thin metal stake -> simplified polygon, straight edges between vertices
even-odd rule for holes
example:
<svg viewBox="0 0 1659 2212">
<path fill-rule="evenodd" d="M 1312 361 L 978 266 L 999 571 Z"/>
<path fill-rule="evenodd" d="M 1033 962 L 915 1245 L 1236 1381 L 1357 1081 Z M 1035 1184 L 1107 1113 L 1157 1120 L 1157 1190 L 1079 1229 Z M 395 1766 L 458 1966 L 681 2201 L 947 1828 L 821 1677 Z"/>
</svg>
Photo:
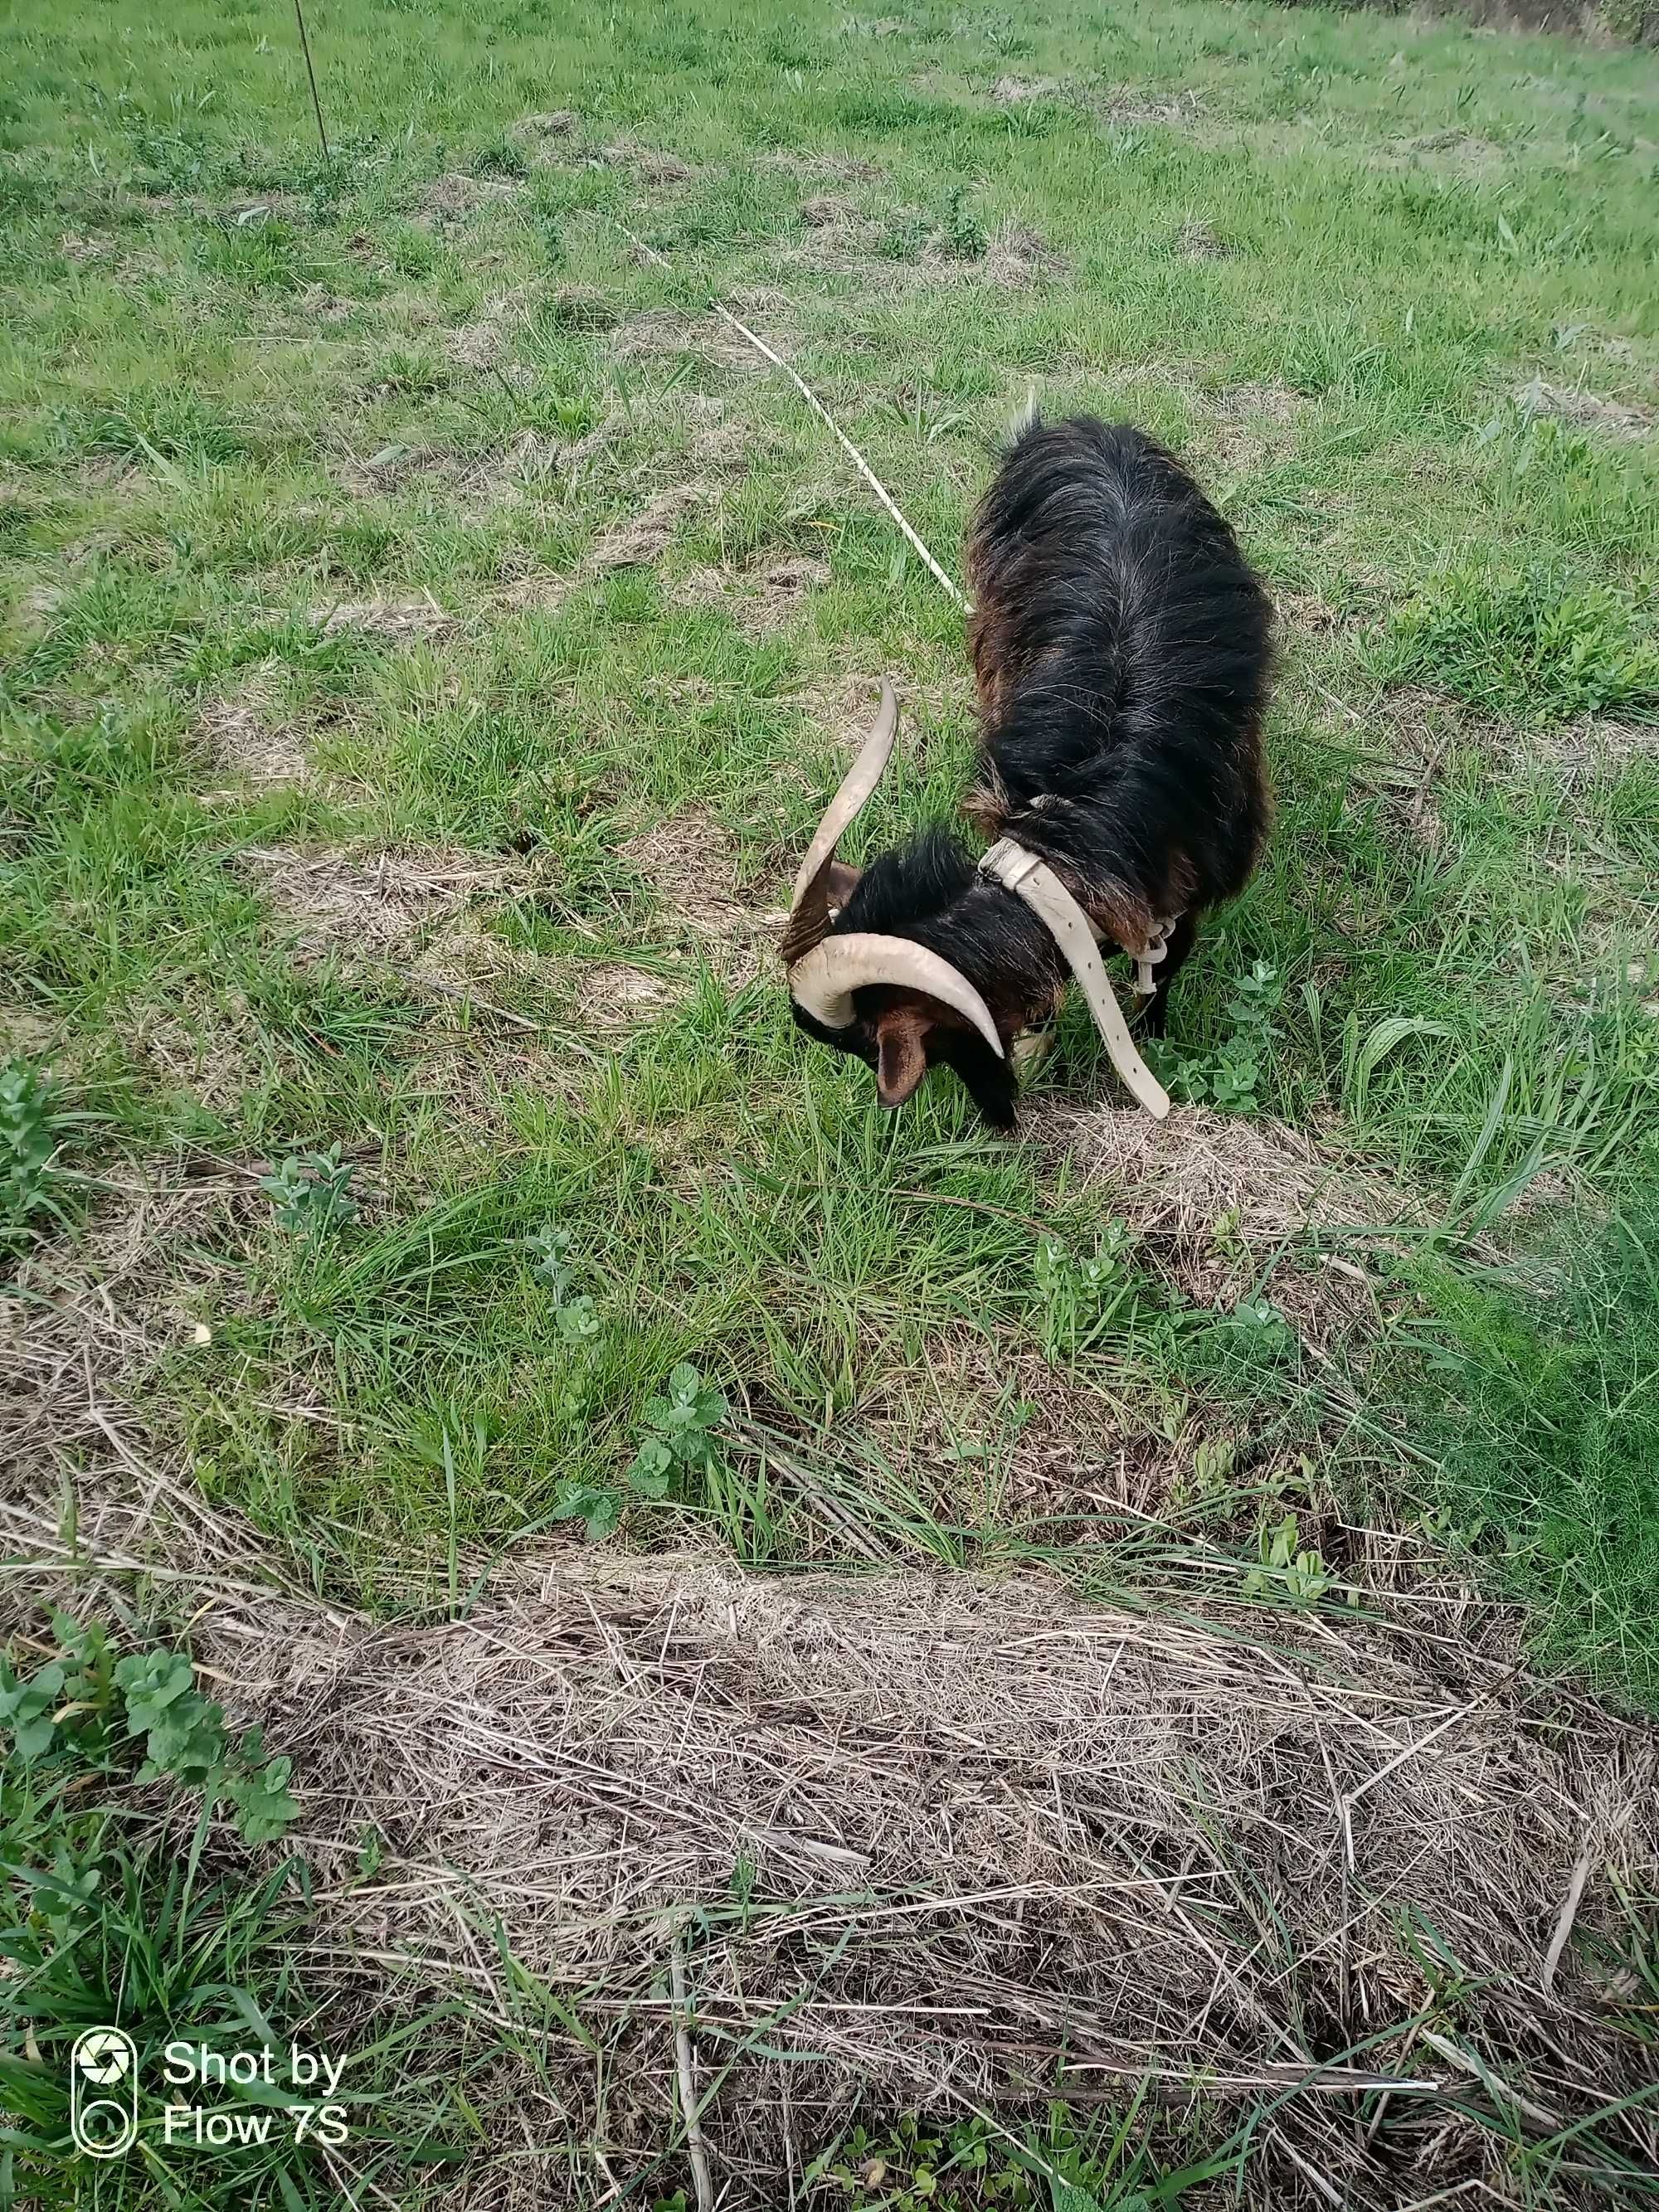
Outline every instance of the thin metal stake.
<svg viewBox="0 0 1659 2212">
<path fill-rule="evenodd" d="M 325 162 L 331 165 L 331 153 L 329 146 L 301 0 L 295 0 L 296 18 Z"/>
</svg>

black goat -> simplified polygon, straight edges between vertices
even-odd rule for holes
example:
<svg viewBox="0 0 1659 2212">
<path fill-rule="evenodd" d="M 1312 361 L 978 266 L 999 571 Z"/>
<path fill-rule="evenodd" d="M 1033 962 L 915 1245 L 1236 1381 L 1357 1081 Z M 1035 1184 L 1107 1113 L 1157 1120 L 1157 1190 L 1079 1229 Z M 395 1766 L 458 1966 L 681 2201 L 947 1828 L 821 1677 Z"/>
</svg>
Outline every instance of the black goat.
<svg viewBox="0 0 1659 2212">
<path fill-rule="evenodd" d="M 977 780 L 963 811 L 988 834 L 1038 856 L 1080 905 L 1096 937 L 1137 954 L 1169 933 L 1146 1026 L 1161 1033 L 1170 981 L 1193 947 L 1199 911 L 1238 893 L 1253 868 L 1268 817 L 1260 738 L 1270 674 L 1271 606 L 1226 523 L 1173 457 L 1139 428 L 1080 417 L 1048 427 L 1034 420 L 1012 442 L 969 533 L 968 568 L 976 603 L 969 633 L 984 726 Z M 1043 919 L 941 830 L 854 872 L 834 860 L 834 838 L 871 787 L 891 744 L 891 693 L 882 723 L 808 854 L 783 947 L 798 1024 L 811 1036 L 872 1063 L 884 1105 L 902 1104 L 934 1061 L 955 1067 L 988 1119 L 1006 1127 L 1015 1118 L 1014 1041 L 1052 1022 L 1068 965 Z"/>
</svg>

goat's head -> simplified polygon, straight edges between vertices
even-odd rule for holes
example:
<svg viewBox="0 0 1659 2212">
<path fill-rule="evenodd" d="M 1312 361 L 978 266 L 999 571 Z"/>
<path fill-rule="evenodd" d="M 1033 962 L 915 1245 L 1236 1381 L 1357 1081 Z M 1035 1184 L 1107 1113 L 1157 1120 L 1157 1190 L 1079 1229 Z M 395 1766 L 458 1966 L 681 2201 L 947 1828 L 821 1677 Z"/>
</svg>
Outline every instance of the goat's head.
<svg viewBox="0 0 1659 2212">
<path fill-rule="evenodd" d="M 999 1127 L 1012 1123 L 1015 1094 L 1010 1048 L 1027 1015 L 1018 1005 L 994 1006 L 950 959 L 908 935 L 859 927 L 860 873 L 836 858 L 839 840 L 876 787 L 892 750 L 898 713 L 892 686 L 884 680 L 878 721 L 823 817 L 799 868 L 781 947 L 796 1022 L 808 1035 L 872 1066 L 882 1105 L 896 1109 L 915 1094 L 932 1063 L 949 1065 L 961 1076 L 982 1112 Z M 894 856 L 872 875 L 902 873 L 902 856 Z"/>
</svg>

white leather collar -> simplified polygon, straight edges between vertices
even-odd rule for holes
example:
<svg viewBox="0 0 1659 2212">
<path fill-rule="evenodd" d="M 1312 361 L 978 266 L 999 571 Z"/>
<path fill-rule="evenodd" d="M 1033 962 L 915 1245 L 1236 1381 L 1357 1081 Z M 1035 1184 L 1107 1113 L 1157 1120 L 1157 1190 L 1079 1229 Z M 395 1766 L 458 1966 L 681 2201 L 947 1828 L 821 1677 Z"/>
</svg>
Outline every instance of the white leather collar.
<svg viewBox="0 0 1659 2212">
<path fill-rule="evenodd" d="M 1095 933 L 1085 912 L 1055 874 L 1042 860 L 1006 836 L 995 842 L 982 857 L 979 867 L 1024 902 L 1047 927 L 1084 994 L 1115 1071 L 1139 1103 L 1159 1120 L 1168 1116 L 1171 1102 L 1138 1052 L 1104 969 Z M 1146 996 L 1156 988 L 1150 970 L 1166 956 L 1165 939 L 1173 921 L 1159 923 L 1155 937 L 1136 960 L 1136 991 Z"/>
</svg>

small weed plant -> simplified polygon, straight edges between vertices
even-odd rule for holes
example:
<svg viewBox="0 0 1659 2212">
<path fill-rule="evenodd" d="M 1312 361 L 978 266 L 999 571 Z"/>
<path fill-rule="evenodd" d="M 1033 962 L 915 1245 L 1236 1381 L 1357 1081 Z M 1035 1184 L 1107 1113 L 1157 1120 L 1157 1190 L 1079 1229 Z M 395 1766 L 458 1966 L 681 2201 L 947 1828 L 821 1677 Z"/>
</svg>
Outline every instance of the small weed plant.
<svg viewBox="0 0 1659 2212">
<path fill-rule="evenodd" d="M 620 1484 L 588 1480 L 567 1484 L 551 1516 L 556 1520 L 582 1518 L 590 1540 L 613 1534 L 630 1498 L 657 1504 L 686 1490 L 692 1478 L 718 1476 L 724 1464 L 718 1429 L 729 1410 L 726 1396 L 689 1363 L 680 1363 L 670 1372 L 664 1391 L 650 1398 L 645 1407 L 641 1440 Z"/>
<path fill-rule="evenodd" d="M 305 1246 L 318 1247 L 357 1218 L 361 1210 L 351 1193 L 355 1168 L 342 1158 L 342 1146 L 337 1141 L 327 1152 L 292 1155 L 260 1182 L 259 1189 L 271 1200 L 277 1224 Z"/>
<path fill-rule="evenodd" d="M 11 1729 L 13 1755 L 41 1782 L 81 1767 L 111 1775 L 125 1773 L 140 1744 L 143 1755 L 131 1779 L 138 1784 L 170 1781 L 199 1793 L 207 1813 L 228 1801 L 240 1833 L 247 1844 L 278 1841 L 299 1812 L 288 1788 L 292 1763 L 283 1757 L 265 1761 L 260 1729 L 252 1727 L 233 1742 L 221 1705 L 201 1694 L 189 1657 L 166 1647 L 140 1650 L 113 1660 L 104 1630 L 95 1623 L 83 1626 L 61 1612 L 52 1617 L 58 1654 L 25 1679 L 0 1658 L 0 1726 Z"/>
<path fill-rule="evenodd" d="M 1226 1040 L 1211 1056 L 1166 1058 L 1169 1082 L 1177 1095 L 1191 1103 L 1211 1104 L 1223 1111 L 1246 1114 L 1260 1111 L 1266 1079 L 1278 1035 L 1278 1014 L 1283 1000 L 1284 979 L 1270 963 L 1258 959 L 1237 982 L 1226 1010 L 1231 1027 Z"/>
<path fill-rule="evenodd" d="M 69 1132 L 86 1118 L 63 1108 L 60 1090 L 48 1074 L 20 1056 L 0 1064 L 0 1247 L 44 1214 L 61 1222 L 65 1218 L 60 1194 L 75 1177 L 61 1165 L 61 1152 Z"/>
</svg>

